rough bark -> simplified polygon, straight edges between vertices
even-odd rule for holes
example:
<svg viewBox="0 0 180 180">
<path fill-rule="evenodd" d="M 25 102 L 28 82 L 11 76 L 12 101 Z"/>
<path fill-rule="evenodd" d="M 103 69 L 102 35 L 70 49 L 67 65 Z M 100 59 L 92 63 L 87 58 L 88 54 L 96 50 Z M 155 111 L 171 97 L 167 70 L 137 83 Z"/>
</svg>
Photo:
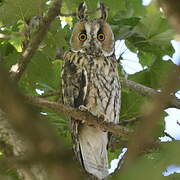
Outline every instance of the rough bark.
<svg viewBox="0 0 180 180">
<path fill-rule="evenodd" d="M 28 143 L 28 141 L 22 138 L 23 137 L 16 133 L 9 122 L 8 124 L 7 116 L 6 118 L 5 114 L 0 109 L 0 142 L 3 143 L 3 148 L 2 145 L 0 151 L 4 151 L 5 156 L 9 155 L 14 158 L 17 159 L 22 159 L 20 158 L 30 151 L 28 150 L 32 148 L 31 147 L 30 143 Z M 28 167 L 24 166 L 18 167 L 18 173 L 22 180 L 48 180 L 48 176 L 46 171 L 42 164 L 38 164 Z M 9 163 L 10 166 L 14 166 L 17 168 L 15 164 L 10 162 Z M 5 152 L 9 151 L 8 152 L 8 153 Z"/>
</svg>

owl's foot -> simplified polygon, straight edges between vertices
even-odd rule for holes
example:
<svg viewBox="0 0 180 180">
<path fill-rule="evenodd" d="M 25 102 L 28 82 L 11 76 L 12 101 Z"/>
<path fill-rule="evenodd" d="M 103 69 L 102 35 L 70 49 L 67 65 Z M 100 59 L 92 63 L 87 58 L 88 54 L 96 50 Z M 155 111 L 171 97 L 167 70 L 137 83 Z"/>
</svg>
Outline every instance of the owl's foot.
<svg viewBox="0 0 180 180">
<path fill-rule="evenodd" d="M 97 117 L 98 117 L 98 121 L 101 125 L 101 122 L 103 125 L 104 122 L 108 122 L 108 118 L 107 115 L 101 112 L 97 113 L 99 115 L 96 115 L 92 113 L 91 113 L 90 109 L 83 105 L 81 105 L 77 108 L 81 111 L 84 112 L 88 112 Z M 85 121 L 82 121 L 82 123 L 85 123 Z M 92 125 L 93 127 L 95 126 L 93 125 Z"/>
<path fill-rule="evenodd" d="M 100 122 L 104 123 L 102 122 L 107 122 L 108 120 L 108 118 L 106 114 L 102 113 L 100 113 L 100 115 L 98 117 L 100 121 Z"/>
<path fill-rule="evenodd" d="M 85 112 L 89 112 L 89 110 L 86 106 L 82 105 L 81 104 L 78 108 L 80 111 Z M 85 121 L 82 121 L 82 123 L 85 123 Z"/>
<path fill-rule="evenodd" d="M 83 105 L 81 105 L 77 108 L 81 111 L 89 111 L 87 107 Z"/>
<path fill-rule="evenodd" d="M 108 119 L 107 115 L 101 112 L 100 112 L 96 114 L 100 114 L 98 115 L 97 116 L 101 122 L 107 121 Z M 77 108 L 81 111 L 86 112 L 90 112 L 91 113 L 90 109 L 83 105 L 81 105 Z M 93 112 L 92 114 L 94 115 Z"/>
</svg>

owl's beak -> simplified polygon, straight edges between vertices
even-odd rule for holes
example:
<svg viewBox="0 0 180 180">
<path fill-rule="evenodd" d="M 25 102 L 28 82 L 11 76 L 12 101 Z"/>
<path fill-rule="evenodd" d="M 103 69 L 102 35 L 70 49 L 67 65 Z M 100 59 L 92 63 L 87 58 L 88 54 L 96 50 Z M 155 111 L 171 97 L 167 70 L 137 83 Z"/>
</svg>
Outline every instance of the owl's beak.
<svg viewBox="0 0 180 180">
<path fill-rule="evenodd" d="M 96 46 L 94 42 L 94 39 L 92 39 L 89 44 L 90 44 L 90 49 L 92 49 L 92 50 L 96 48 Z"/>
<path fill-rule="evenodd" d="M 97 53 L 97 47 L 93 38 L 89 43 L 89 49 L 88 47 L 89 54 L 94 55 Z"/>
<path fill-rule="evenodd" d="M 96 40 L 92 38 L 88 43 L 86 47 L 85 48 L 86 53 L 89 55 L 96 55 L 96 57 L 98 53 L 99 55 L 100 50 L 97 46 L 96 41 L 95 43 Z"/>
</svg>

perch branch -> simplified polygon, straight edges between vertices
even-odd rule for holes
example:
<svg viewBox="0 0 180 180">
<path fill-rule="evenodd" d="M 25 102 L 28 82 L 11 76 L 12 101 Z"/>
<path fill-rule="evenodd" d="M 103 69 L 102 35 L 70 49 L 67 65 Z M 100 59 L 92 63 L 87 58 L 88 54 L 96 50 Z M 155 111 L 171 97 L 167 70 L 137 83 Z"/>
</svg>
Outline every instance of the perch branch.
<svg viewBox="0 0 180 180">
<path fill-rule="evenodd" d="M 161 92 L 159 92 L 156 90 L 143 85 L 133 81 L 127 79 L 122 77 L 120 77 L 120 83 L 121 83 L 123 88 L 127 88 L 131 90 L 140 94 L 141 95 L 146 96 L 152 98 L 157 95 L 161 94 Z M 180 109 L 180 99 L 178 99 L 175 95 L 171 95 L 171 97 L 165 108 L 171 108 L 169 107 L 173 108 L 172 107 Z M 55 96 L 60 94 L 60 92 L 51 92 L 53 93 L 44 94 L 38 97 L 42 97 Z"/>
<path fill-rule="evenodd" d="M 88 124 L 91 125 L 95 125 L 95 126 L 107 131 L 111 132 L 117 135 L 124 136 L 129 136 L 133 131 L 129 129 L 122 126 L 113 124 L 113 123 L 106 123 L 102 117 L 99 117 L 99 118 L 87 111 L 82 111 L 78 109 L 55 102 L 47 100 L 42 98 L 31 96 L 27 95 L 29 96 L 26 96 L 27 102 L 37 106 L 47 108 L 53 110 L 57 112 L 63 113 L 76 119 L 77 120 L 84 121 Z"/>
<path fill-rule="evenodd" d="M 39 46 L 39 45 L 43 39 L 47 32 L 52 22 L 56 17 L 59 13 L 59 12 L 61 5 L 61 0 L 54 0 L 52 6 L 49 10 L 46 16 L 43 18 L 38 31 L 37 32 L 37 33 L 30 41 L 27 47 L 22 54 L 17 64 L 13 65 L 10 70 L 10 74 L 12 79 L 16 81 L 18 81 L 21 77 L 26 68 L 26 67 L 35 53 Z"/>
<path fill-rule="evenodd" d="M 122 77 L 120 77 L 120 83 L 121 83 L 123 88 L 127 88 L 131 90 L 140 94 L 141 95 L 146 96 L 152 98 L 157 95 L 162 93 L 156 90 L 143 85 L 133 81 L 127 79 Z M 178 99 L 175 95 L 171 95 L 171 97 L 165 108 L 171 108 L 169 107 L 174 108 L 172 107 L 179 109 L 180 109 L 180 99 Z M 61 93 L 57 91 L 58 92 L 52 92 L 45 94 L 40 95 L 39 97 L 43 97 L 43 98 L 51 96 L 57 96 Z M 136 117 L 137 120 L 139 120 L 139 117 Z M 137 121 L 134 119 L 133 117 L 134 121 Z"/>
</svg>

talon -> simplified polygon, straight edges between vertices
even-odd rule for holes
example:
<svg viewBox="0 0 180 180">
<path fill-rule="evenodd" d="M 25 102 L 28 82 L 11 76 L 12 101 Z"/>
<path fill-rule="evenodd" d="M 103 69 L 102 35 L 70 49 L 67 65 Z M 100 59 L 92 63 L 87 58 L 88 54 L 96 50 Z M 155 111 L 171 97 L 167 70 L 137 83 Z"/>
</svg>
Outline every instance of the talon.
<svg viewBox="0 0 180 180">
<path fill-rule="evenodd" d="M 80 109 L 78 110 L 84 111 L 88 111 L 88 108 L 86 106 L 82 105 L 81 104 L 78 108 Z"/>
<path fill-rule="evenodd" d="M 105 116 L 106 115 L 103 114 L 99 115 L 99 119 L 102 119 L 104 121 L 105 120 Z"/>
<path fill-rule="evenodd" d="M 102 122 L 107 121 L 108 117 L 104 114 L 102 112 L 99 116 L 100 119 L 102 119 Z"/>
</svg>

